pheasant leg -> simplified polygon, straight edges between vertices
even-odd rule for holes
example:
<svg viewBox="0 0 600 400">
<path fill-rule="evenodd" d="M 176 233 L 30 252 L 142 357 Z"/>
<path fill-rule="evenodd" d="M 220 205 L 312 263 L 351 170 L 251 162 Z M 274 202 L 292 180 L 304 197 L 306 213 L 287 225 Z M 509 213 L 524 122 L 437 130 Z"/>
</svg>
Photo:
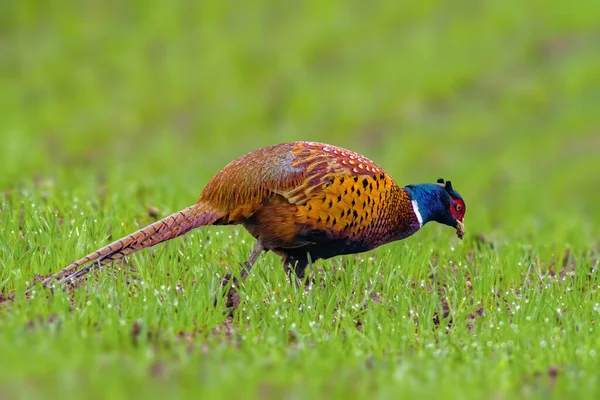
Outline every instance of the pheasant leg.
<svg viewBox="0 0 600 400">
<path fill-rule="evenodd" d="M 226 306 L 229 307 L 237 308 L 241 300 L 236 288 L 240 286 L 240 283 L 237 278 L 233 277 L 232 274 L 227 274 L 222 281 L 221 285 L 224 287 L 232 280 L 232 284 L 227 294 L 226 301 Z M 258 258 L 265 250 L 260 239 L 260 237 L 256 242 L 251 252 L 249 259 L 245 262 L 241 272 L 241 281 L 244 282 L 248 275 L 252 267 Z"/>
</svg>

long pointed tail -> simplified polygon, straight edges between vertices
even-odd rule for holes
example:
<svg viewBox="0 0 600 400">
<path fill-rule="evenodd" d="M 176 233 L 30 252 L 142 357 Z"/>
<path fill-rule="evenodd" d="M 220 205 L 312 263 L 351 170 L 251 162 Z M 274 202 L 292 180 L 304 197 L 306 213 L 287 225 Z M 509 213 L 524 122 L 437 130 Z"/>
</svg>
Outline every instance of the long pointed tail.
<svg viewBox="0 0 600 400">
<path fill-rule="evenodd" d="M 42 283 L 44 287 L 54 280 L 63 279 L 59 282 L 67 282 L 85 275 L 93 269 L 124 257 L 139 250 L 155 245 L 182 235 L 199 226 L 211 225 L 222 217 L 221 213 L 213 211 L 203 203 L 198 203 L 143 228 L 100 249 L 69 265 L 55 274 L 45 279 Z"/>
</svg>

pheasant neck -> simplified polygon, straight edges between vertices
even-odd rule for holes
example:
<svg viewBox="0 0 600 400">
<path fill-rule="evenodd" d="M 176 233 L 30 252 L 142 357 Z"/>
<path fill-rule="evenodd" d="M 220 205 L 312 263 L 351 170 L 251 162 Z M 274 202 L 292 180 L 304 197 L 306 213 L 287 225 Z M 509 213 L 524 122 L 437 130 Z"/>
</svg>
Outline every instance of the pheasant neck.
<svg viewBox="0 0 600 400">
<path fill-rule="evenodd" d="M 410 194 L 413 210 L 421 226 L 431 221 L 436 220 L 436 217 L 444 212 L 444 207 L 440 197 L 444 190 L 445 189 L 435 184 L 418 184 L 416 185 L 409 185 L 403 188 Z"/>
</svg>

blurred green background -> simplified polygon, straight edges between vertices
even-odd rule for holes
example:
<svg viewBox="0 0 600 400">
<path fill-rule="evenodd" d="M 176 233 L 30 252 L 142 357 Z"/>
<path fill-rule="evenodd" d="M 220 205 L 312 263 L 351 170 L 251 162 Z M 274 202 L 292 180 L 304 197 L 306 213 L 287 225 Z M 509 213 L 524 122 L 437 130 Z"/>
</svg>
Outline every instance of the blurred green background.
<svg viewBox="0 0 600 400">
<path fill-rule="evenodd" d="M 51 384 L 81 396 L 147 394 L 162 398 L 200 390 L 270 397 L 262 382 L 276 382 L 274 398 L 312 392 L 322 383 L 329 391 L 370 398 L 372 384 L 384 387 L 379 396 L 394 398 L 407 387 L 420 392 L 510 397 L 510 393 L 553 395 L 543 385 L 520 389 L 526 376 L 558 365 L 561 386 L 589 396 L 597 387 L 597 336 L 592 329 L 598 310 L 596 274 L 600 233 L 600 6 L 599 0 L 563 1 L 377 1 L 249 2 L 115 1 L 52 2 L 4 0 L 0 2 L 0 296 L 18 293 L 15 301 L 0 304 L 0 382 L 0 394 L 51 396 Z M 123 280 L 90 281 L 89 289 L 76 291 L 75 310 L 67 294 L 24 301 L 23 290 L 35 274 L 53 272 L 93 250 L 158 218 L 146 210 L 156 206 L 159 218 L 193 203 L 210 177 L 235 157 L 262 146 L 292 140 L 320 140 L 360 152 L 387 170 L 400 185 L 450 179 L 467 202 L 466 237 L 460 246 L 450 229 L 433 224 L 407 240 L 364 255 L 377 271 L 350 269 L 339 286 L 329 285 L 321 292 L 293 297 L 274 254 L 253 271 L 243 309 L 236 313 L 233 328 L 240 334 L 250 325 L 244 347 L 221 345 L 218 335 L 205 334 L 211 350 L 176 359 L 186 342 L 165 350 L 129 342 L 134 322 L 174 339 L 179 333 L 223 324 L 222 308 L 212 306 L 212 296 L 222 274 L 246 258 L 251 246 L 246 233 L 222 235 L 208 227 L 191 241 L 130 257 L 148 286 L 133 298 Z M 473 292 L 468 294 L 462 268 L 453 287 L 453 335 L 430 329 L 440 299 L 423 288 L 423 279 L 435 272 L 438 255 L 444 264 L 455 261 L 473 276 Z M 377 283 L 398 313 L 390 314 L 387 303 L 370 304 L 360 332 L 349 318 L 350 331 L 327 325 L 312 336 L 312 309 L 346 307 L 349 315 L 380 271 L 389 284 Z M 572 255 L 578 273 L 571 286 L 548 280 L 536 269 L 567 263 Z M 473 335 L 463 324 L 478 305 L 486 309 L 478 330 Z M 147 380 L 161 356 L 169 361 L 165 380 Z M 418 309 L 422 329 L 412 343 L 415 324 L 403 314 L 407 307 Z M 200 281 L 182 297 L 168 290 L 179 281 L 192 282 Z M 502 291 L 507 297 L 516 314 L 496 302 Z M 308 335 L 296 340 L 287 329 L 297 326 Z M 337 261 L 318 262 L 334 275 Z M 419 279 L 423 290 L 411 291 L 410 279 Z M 515 346 L 505 349 L 489 345 L 514 341 Z M 384 361 L 372 371 L 371 354 Z M 297 357 L 294 348 L 304 342 L 307 350 Z M 277 341 L 248 342 L 262 335 Z M 496 246 L 478 246 L 482 236 Z M 481 256 L 471 271 L 472 255 Z M 291 316 L 282 323 L 279 311 Z"/>
<path fill-rule="evenodd" d="M 122 2 L 58 2 L 4 1 L 0 6 L 0 113 L 0 186 L 4 191 L 26 187 L 52 189 L 62 194 L 65 204 L 77 196 L 93 201 L 97 187 L 127 195 L 127 189 L 143 191 L 143 206 L 152 204 L 170 212 L 193 203 L 209 178 L 229 161 L 255 148 L 282 141 L 311 140 L 328 142 L 363 153 L 385 168 L 401 185 L 449 178 L 467 201 L 467 233 L 495 234 L 503 240 L 524 239 L 554 244 L 597 243 L 600 193 L 600 4 L 596 0 L 573 3 L 558 1 L 441 2 L 437 1 L 187 2 L 144 1 Z"/>
</svg>

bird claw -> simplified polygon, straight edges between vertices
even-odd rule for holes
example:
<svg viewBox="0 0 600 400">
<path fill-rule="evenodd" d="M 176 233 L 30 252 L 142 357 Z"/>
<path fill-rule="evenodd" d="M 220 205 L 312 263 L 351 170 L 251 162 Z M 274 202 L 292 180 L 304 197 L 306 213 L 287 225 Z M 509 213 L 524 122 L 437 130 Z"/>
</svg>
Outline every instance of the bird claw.
<svg viewBox="0 0 600 400">
<path fill-rule="evenodd" d="M 224 288 L 231 282 L 231 286 L 227 292 L 225 299 L 225 307 L 234 310 L 239 306 L 241 300 L 240 296 L 238 292 L 238 288 L 240 287 L 240 283 L 237 278 L 232 275 L 234 274 L 228 273 L 223 278 L 221 281 L 221 287 Z M 217 302 L 216 296 L 214 300 L 214 306 Z"/>
</svg>

